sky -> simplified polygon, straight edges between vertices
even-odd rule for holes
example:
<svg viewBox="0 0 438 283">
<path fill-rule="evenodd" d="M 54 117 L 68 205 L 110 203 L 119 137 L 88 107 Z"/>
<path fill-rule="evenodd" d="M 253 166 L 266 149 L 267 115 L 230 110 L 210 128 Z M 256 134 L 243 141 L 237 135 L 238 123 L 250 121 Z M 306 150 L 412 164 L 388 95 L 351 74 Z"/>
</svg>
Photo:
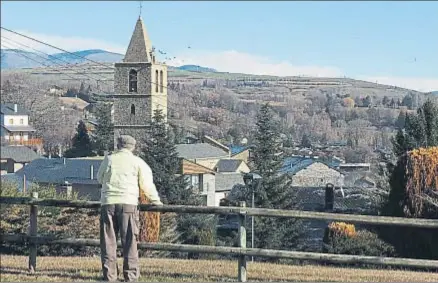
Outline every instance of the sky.
<svg viewBox="0 0 438 283">
<path fill-rule="evenodd" d="M 438 1 L 351 2 L 307 1 L 300 2 L 288 1 L 190 1 L 143 1 L 141 14 L 153 45 L 176 59 L 166 63 L 172 65 L 194 64 L 214 68 L 220 71 L 287 76 L 297 75 L 327 77 L 346 77 L 393 85 L 424 91 L 438 90 Z M 89 49 L 102 49 L 123 54 L 127 47 L 140 11 L 140 1 L 34 1 L 1 1 L 1 26 L 30 36 L 70 51 Z M 2 35 L 48 53 L 56 53 L 60 51 L 2 31 Z"/>
</svg>

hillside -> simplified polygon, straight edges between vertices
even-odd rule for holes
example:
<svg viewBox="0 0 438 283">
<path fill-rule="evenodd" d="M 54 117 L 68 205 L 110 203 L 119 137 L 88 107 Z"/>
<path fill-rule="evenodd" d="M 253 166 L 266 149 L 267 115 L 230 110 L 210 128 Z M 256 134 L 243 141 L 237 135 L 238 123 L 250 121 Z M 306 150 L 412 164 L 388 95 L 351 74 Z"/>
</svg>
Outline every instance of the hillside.
<svg viewBox="0 0 438 283">
<path fill-rule="evenodd" d="M 102 63 L 114 63 L 122 61 L 124 56 L 123 54 L 115 53 L 99 49 L 94 49 L 78 51 L 69 53 L 65 52 L 48 55 L 40 52 L 30 52 L 18 49 L 1 49 L 1 69 L 4 70 L 25 69 L 41 67 L 56 66 L 58 67 L 70 65 L 83 64 L 90 60 Z M 216 72 L 216 69 L 195 65 L 185 65 L 178 67 L 170 67 L 184 71 L 203 72 Z"/>
<path fill-rule="evenodd" d="M 244 138 L 251 140 L 251 131 L 254 126 L 259 104 L 268 102 L 273 106 L 281 122 L 283 135 L 289 145 L 299 145 L 305 135 L 318 145 L 330 142 L 354 142 L 355 150 L 350 152 L 346 149 L 341 155 L 348 156 L 350 161 L 369 161 L 374 157 L 369 153 L 378 148 L 392 149 L 391 139 L 397 128 L 404 120 L 404 113 L 415 110 L 429 95 L 408 89 L 345 78 L 278 77 L 241 74 L 223 72 L 193 71 L 193 65 L 186 68 L 169 67 L 168 80 L 168 107 L 169 119 L 173 124 L 195 133 L 202 133 L 210 135 L 226 143 L 238 143 Z M 88 95 L 98 100 L 113 92 L 114 65 L 110 63 L 94 64 L 86 63 L 73 66 L 42 67 L 23 69 L 2 69 L 2 85 L 8 79 L 12 84 L 27 88 L 29 93 L 45 93 L 52 84 L 63 88 L 64 95 L 69 88 L 79 90 L 82 82 L 85 88 L 91 91 Z M 14 95 L 6 98 L 1 99 L 18 100 Z M 97 52 L 91 52 L 85 56 L 96 56 Z"/>
</svg>

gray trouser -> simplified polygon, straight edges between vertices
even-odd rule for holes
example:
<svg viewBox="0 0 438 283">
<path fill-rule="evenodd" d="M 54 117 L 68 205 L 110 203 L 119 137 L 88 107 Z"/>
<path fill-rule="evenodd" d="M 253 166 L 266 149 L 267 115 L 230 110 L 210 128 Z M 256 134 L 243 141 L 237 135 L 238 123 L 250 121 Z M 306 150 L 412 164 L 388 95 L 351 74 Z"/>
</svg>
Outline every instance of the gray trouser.
<svg viewBox="0 0 438 283">
<path fill-rule="evenodd" d="M 123 273 L 125 281 L 138 281 L 139 275 L 137 241 L 139 229 L 139 215 L 137 206 L 133 205 L 119 204 L 113 205 L 103 205 L 101 208 L 100 229 L 101 258 L 104 281 L 117 281 L 118 277 L 117 254 L 117 241 L 118 235 L 120 235 L 123 251 Z"/>
</svg>

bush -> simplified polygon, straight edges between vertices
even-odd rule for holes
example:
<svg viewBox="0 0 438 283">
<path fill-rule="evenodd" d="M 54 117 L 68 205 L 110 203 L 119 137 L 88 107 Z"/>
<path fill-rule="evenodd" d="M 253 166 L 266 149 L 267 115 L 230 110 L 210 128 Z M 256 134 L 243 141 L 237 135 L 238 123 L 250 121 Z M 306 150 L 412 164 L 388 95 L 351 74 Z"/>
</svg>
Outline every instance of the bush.
<svg viewBox="0 0 438 283">
<path fill-rule="evenodd" d="M 395 251 L 393 247 L 380 239 L 376 234 L 366 230 L 362 230 L 356 232 L 354 226 L 343 223 L 332 223 L 326 229 L 323 241 L 323 252 L 327 253 L 355 255 L 373 256 L 390 257 L 395 256 Z"/>
<path fill-rule="evenodd" d="M 52 236 L 58 238 L 99 238 L 99 211 L 97 210 L 70 208 L 48 207 L 39 207 L 38 212 L 38 236 Z M 0 229 L 0 234 L 27 234 L 29 227 L 29 206 L 25 205 L 2 205 L 0 208 L 0 214 L 1 218 Z M 29 195 L 18 190 L 18 185 L 10 182 L 1 181 L 0 195 L 4 197 L 25 197 L 30 195 L 34 192 L 38 192 L 39 198 L 62 199 L 67 199 L 66 193 L 57 193 L 55 187 L 47 187 L 33 186 L 29 188 Z M 42 245 L 38 247 L 38 255 L 47 256 L 91 256 L 100 254 L 99 247 L 72 247 L 57 245 L 48 246 Z M 28 246 L 11 243 L 4 243 L 2 247 L 2 253 L 9 254 L 28 255 Z M 73 195 L 68 199 L 73 199 L 78 200 L 77 195 Z"/>
</svg>

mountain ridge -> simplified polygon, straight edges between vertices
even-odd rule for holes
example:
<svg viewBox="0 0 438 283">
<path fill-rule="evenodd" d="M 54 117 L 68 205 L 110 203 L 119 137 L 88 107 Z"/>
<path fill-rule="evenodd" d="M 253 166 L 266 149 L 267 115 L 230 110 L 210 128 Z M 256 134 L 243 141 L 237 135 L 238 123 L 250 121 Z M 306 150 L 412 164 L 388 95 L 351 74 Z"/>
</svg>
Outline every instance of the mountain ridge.
<svg viewBox="0 0 438 283">
<path fill-rule="evenodd" d="M 101 63 L 114 63 L 121 62 L 124 56 L 125 55 L 100 49 L 89 49 L 72 52 L 64 52 L 52 54 L 47 54 L 17 49 L 1 49 L 1 70 L 10 69 L 8 70 L 41 67 L 54 66 L 58 65 L 79 64 L 86 63 L 89 59 Z M 178 67 L 170 66 L 170 67 L 186 71 L 203 72 L 218 72 L 215 69 L 196 65 L 183 65 Z"/>
</svg>

